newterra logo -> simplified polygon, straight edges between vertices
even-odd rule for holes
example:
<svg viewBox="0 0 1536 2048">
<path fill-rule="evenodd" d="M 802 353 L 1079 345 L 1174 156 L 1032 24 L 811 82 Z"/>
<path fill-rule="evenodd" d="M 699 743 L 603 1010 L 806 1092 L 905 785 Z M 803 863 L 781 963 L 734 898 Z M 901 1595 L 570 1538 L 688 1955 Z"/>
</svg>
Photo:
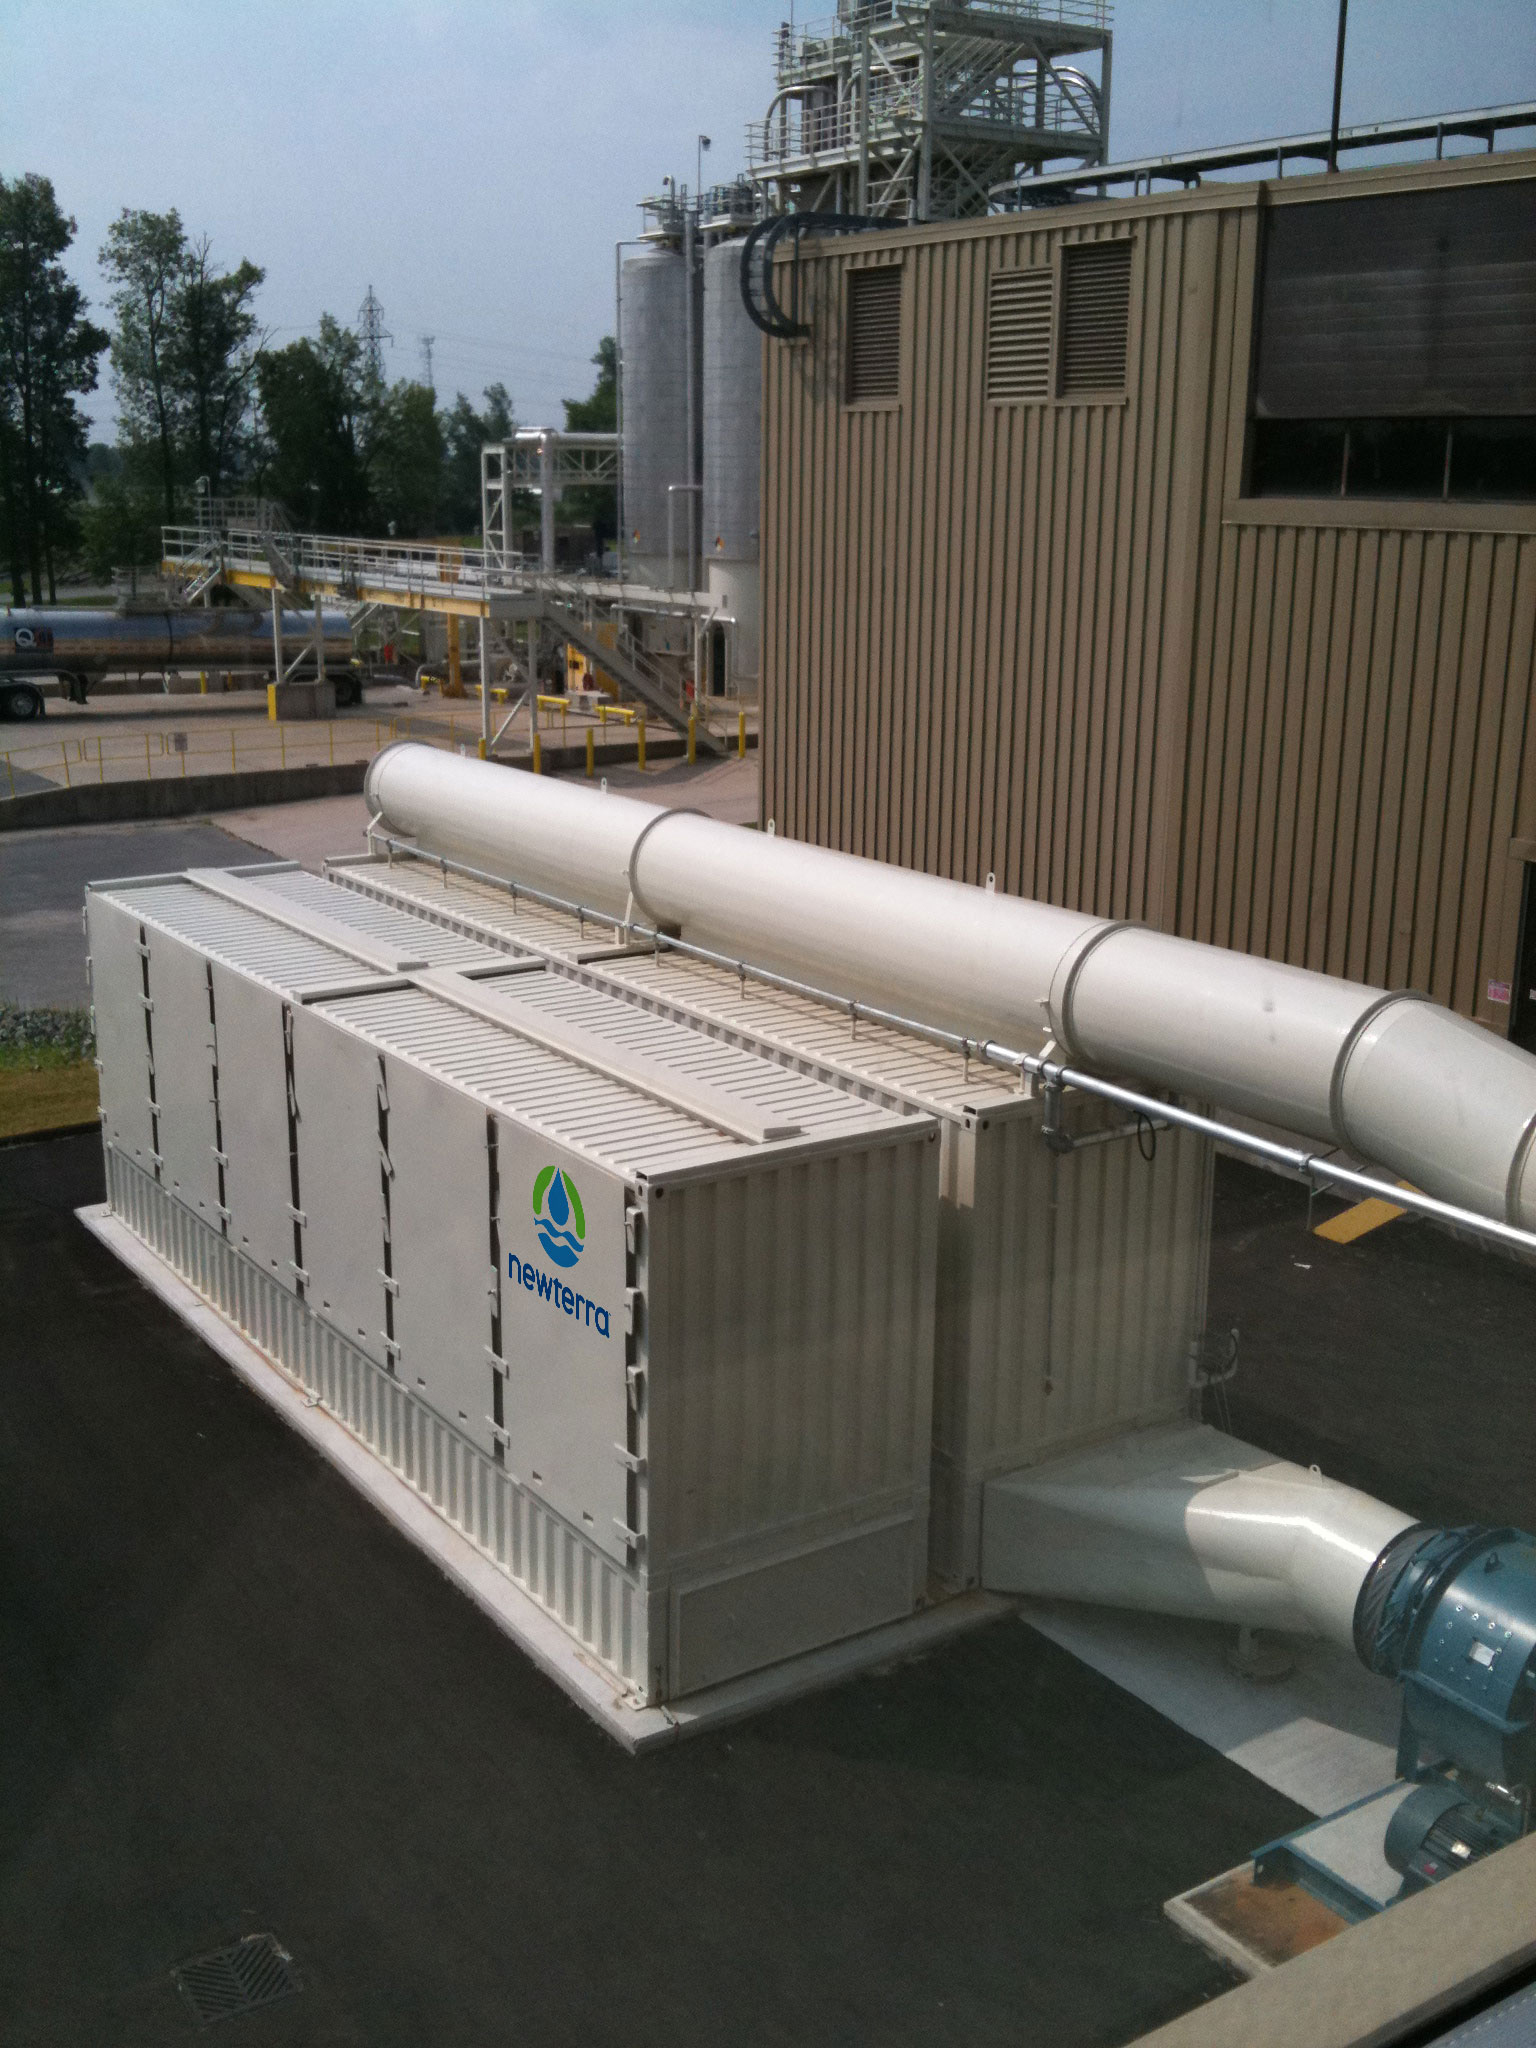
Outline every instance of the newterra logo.
<svg viewBox="0 0 1536 2048">
<path fill-rule="evenodd" d="M 556 1265 L 566 1268 L 576 1265 L 584 1247 L 586 1224 L 580 1197 L 573 1179 L 555 1166 L 545 1166 L 536 1177 L 533 1190 L 533 1208 L 536 1232 L 545 1252 Z"/>
<path fill-rule="evenodd" d="M 545 1253 L 555 1265 L 568 1270 L 576 1265 L 585 1247 L 587 1228 L 582 1202 L 573 1178 L 564 1170 L 548 1164 L 536 1174 L 531 1195 L 536 1234 Z M 508 1252 L 508 1277 L 551 1307 L 609 1338 L 611 1327 L 610 1311 L 532 1263 Z"/>
</svg>

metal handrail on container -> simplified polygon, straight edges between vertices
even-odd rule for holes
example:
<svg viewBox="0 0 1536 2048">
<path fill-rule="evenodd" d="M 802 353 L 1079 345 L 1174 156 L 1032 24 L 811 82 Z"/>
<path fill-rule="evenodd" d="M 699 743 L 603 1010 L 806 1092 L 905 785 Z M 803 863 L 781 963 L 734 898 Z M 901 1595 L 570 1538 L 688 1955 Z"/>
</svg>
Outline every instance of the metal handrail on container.
<svg viewBox="0 0 1536 2048">
<path fill-rule="evenodd" d="M 384 846 L 391 864 L 397 855 L 461 875 L 504 892 L 623 932 L 626 945 L 636 936 L 656 946 L 731 972 L 744 984 L 749 980 L 819 1003 L 847 1018 L 854 1028 L 861 1021 L 889 1027 L 961 1054 L 968 1070 L 971 1060 L 1014 1074 L 1020 1086 L 1037 1081 L 1048 1102 L 1043 1135 L 1070 1150 L 1076 1145 L 1053 1118 L 1052 1106 L 1066 1087 L 1110 1102 L 1141 1118 L 1162 1121 L 1212 1139 L 1298 1176 L 1318 1193 L 1339 1187 L 1387 1202 L 1536 1258 L 1536 1234 L 1337 1161 L 1328 1154 L 1283 1144 L 1179 1104 L 1077 1069 L 1042 1052 L 1037 1054 L 970 1037 L 692 943 L 630 914 L 620 916 L 422 849 L 373 825 L 368 832 L 369 847 Z"/>
</svg>

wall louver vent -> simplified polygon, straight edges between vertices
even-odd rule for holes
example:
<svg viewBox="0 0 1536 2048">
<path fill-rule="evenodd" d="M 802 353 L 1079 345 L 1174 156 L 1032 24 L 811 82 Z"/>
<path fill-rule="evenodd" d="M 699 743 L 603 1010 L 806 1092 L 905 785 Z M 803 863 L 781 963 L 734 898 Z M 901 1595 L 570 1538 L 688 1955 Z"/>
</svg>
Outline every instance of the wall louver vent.
<svg viewBox="0 0 1536 2048">
<path fill-rule="evenodd" d="M 1052 272 L 1047 268 L 995 274 L 990 278 L 986 346 L 986 386 L 988 399 L 995 401 L 1041 401 L 1049 398 L 1052 304 Z"/>
<path fill-rule="evenodd" d="M 1125 389 L 1132 243 L 1122 239 L 1110 242 L 1072 246 L 1063 251 L 1063 312 L 1060 345 L 1059 395 L 1064 398 L 1120 394 Z"/>
<path fill-rule="evenodd" d="M 847 401 L 851 404 L 899 397 L 902 271 L 897 266 L 890 265 L 848 273 L 848 299 Z"/>
</svg>

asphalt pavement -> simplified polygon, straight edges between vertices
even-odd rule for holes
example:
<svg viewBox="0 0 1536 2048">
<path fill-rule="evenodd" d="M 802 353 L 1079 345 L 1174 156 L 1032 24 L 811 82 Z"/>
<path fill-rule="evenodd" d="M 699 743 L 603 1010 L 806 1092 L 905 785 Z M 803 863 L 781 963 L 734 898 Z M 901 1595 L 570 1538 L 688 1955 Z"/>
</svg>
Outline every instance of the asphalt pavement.
<svg viewBox="0 0 1536 2048">
<path fill-rule="evenodd" d="M 1119 2043 L 1229 1986 L 1228 1974 L 1171 1928 L 1161 1903 L 1302 1818 L 1301 1811 L 1011 1618 L 912 1662 L 640 1760 L 621 1752 L 76 1222 L 72 1209 L 102 1193 L 94 1138 L 0 1150 L 0 1262 L 7 1304 L 0 1429 L 0 2034 L 9 2048 L 154 2048 L 197 2038 L 173 1966 L 250 1933 L 272 1932 L 293 1956 L 302 1991 L 238 2022 L 230 2043 L 553 2048 L 798 2048 L 879 2042 L 882 2048 L 1060 2048 Z"/>
<path fill-rule="evenodd" d="M 27 1007 L 80 1007 L 89 1002 L 82 920 L 83 896 L 86 882 L 135 874 L 172 872 L 192 866 L 239 866 L 271 858 L 249 843 L 206 823 L 177 821 L 0 834 L 0 999 Z"/>
</svg>

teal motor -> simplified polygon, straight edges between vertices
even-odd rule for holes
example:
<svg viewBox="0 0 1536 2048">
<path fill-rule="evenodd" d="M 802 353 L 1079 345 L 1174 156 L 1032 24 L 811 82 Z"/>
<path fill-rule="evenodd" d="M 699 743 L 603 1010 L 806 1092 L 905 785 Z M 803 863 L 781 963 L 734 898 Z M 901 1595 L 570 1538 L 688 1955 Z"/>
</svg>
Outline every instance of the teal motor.
<svg viewBox="0 0 1536 2048">
<path fill-rule="evenodd" d="M 1403 1875 L 1405 1894 L 1436 1881 L 1527 1832 L 1536 1777 L 1536 1539 L 1513 1528 L 1438 1529 L 1417 1525 L 1402 1532 L 1380 1555 L 1360 1588 L 1354 1619 L 1355 1647 L 1366 1666 L 1403 1686 L 1397 1774 L 1420 1785 L 1395 1812 L 1384 1849 L 1389 1863 Z"/>
</svg>

